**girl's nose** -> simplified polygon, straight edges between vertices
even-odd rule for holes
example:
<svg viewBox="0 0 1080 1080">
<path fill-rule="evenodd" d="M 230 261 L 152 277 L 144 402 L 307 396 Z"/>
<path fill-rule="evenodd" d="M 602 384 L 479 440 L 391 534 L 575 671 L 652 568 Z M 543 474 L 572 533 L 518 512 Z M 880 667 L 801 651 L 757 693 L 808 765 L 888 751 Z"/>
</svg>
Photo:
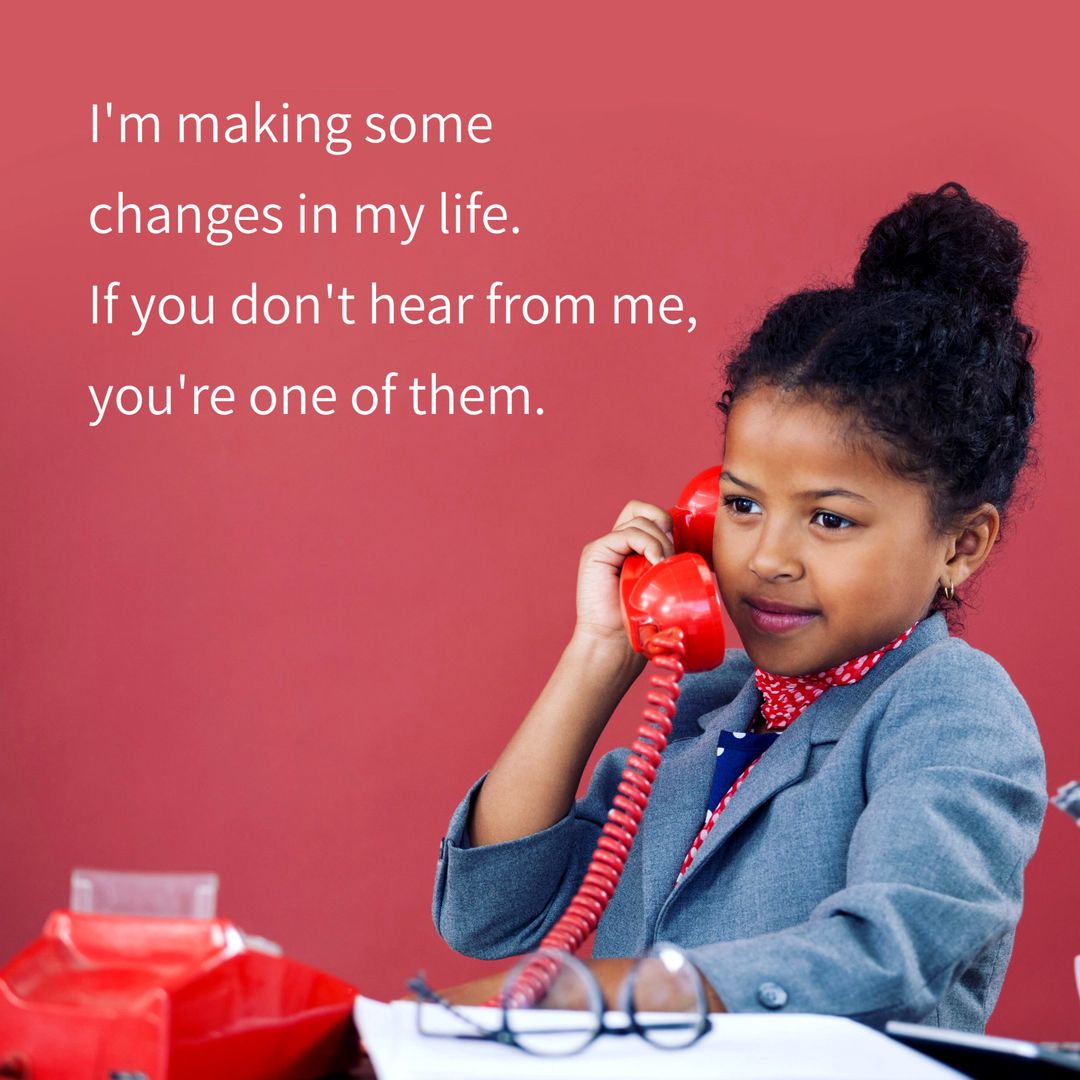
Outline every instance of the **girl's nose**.
<svg viewBox="0 0 1080 1080">
<path fill-rule="evenodd" d="M 783 577 L 795 580 L 803 575 L 803 567 L 800 559 L 798 541 L 791 533 L 780 525 L 779 527 L 763 527 L 760 531 L 757 544 L 750 558 L 749 567 L 754 574 L 765 581 Z"/>
</svg>

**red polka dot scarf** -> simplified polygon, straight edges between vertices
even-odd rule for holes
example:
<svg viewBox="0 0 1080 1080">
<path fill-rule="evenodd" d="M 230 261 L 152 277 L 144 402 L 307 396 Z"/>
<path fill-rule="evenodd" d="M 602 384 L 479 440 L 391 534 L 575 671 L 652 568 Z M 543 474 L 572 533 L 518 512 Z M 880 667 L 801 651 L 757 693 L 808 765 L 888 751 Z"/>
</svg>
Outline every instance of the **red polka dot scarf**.
<svg viewBox="0 0 1080 1080">
<path fill-rule="evenodd" d="M 776 675 L 755 667 L 755 684 L 763 696 L 761 712 L 766 724 L 766 732 L 755 736 L 744 733 L 721 732 L 710 802 L 703 827 L 698 831 L 684 860 L 675 884 L 680 884 L 716 821 L 767 748 L 799 715 L 831 686 L 852 684 L 864 677 L 887 652 L 900 646 L 910 635 L 921 620 L 917 620 L 913 625 L 888 644 L 823 671 L 808 675 Z M 731 770 L 744 762 L 751 738 L 755 744 L 751 754 L 761 749 L 750 762 L 734 777 Z M 737 749 L 744 751 L 741 757 L 730 752 Z M 746 740 L 741 746 L 731 740 Z"/>
<path fill-rule="evenodd" d="M 755 681 L 764 698 L 761 710 L 768 730 L 782 731 L 831 686 L 856 683 L 872 669 L 885 653 L 900 646 L 911 634 L 920 620 L 914 624 L 891 642 L 869 653 L 846 661 L 836 666 L 811 675 L 778 676 L 755 667 Z"/>
</svg>

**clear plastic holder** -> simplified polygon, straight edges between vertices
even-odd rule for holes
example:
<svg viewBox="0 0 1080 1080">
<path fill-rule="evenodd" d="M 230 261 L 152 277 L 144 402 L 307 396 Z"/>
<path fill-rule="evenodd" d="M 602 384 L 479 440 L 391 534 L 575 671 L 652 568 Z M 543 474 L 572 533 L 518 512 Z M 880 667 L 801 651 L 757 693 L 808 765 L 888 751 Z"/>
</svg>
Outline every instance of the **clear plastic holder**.
<svg viewBox="0 0 1080 1080">
<path fill-rule="evenodd" d="M 1076 824 L 1080 826 L 1080 780 L 1074 780 L 1059 787 L 1056 793 L 1050 797 L 1050 803 L 1066 813 Z M 1080 995 L 1080 954 L 1074 958 L 1074 971 L 1078 995 Z"/>
<path fill-rule="evenodd" d="M 71 874 L 70 911 L 86 913 L 136 915 L 181 918 L 213 919 L 216 915 L 219 878 L 214 873 L 167 873 L 112 871 L 77 867 Z"/>
<path fill-rule="evenodd" d="M 1050 802 L 1064 812 L 1080 826 L 1080 780 L 1074 780 L 1059 787 L 1055 795 L 1050 797 Z"/>
</svg>

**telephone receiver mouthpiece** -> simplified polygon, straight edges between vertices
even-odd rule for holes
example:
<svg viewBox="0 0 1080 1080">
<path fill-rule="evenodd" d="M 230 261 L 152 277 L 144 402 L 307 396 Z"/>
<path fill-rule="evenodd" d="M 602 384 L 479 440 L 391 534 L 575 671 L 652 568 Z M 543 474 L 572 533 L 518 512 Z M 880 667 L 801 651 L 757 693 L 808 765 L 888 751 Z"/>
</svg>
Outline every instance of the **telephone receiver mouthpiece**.
<svg viewBox="0 0 1080 1080">
<path fill-rule="evenodd" d="M 682 662 L 686 671 L 703 671 L 719 666 L 725 658 L 725 635 L 721 616 L 722 604 L 714 576 L 703 558 L 693 552 L 683 552 L 654 565 L 641 555 L 631 555 L 624 561 L 620 582 L 620 596 L 624 625 L 635 651 L 644 652 L 649 639 L 657 632 L 677 626 L 683 631 L 686 652 Z"/>
</svg>

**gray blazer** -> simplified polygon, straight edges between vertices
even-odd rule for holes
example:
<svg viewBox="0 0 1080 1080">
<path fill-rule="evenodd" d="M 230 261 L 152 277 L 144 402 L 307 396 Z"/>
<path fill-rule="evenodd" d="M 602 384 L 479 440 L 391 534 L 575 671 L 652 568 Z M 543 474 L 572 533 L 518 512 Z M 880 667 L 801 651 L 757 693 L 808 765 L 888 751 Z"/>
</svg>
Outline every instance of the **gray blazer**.
<svg viewBox="0 0 1080 1080">
<path fill-rule="evenodd" d="M 730 1010 L 835 1013 L 879 1027 L 892 1018 L 981 1032 L 999 995 L 1021 910 L 1024 867 L 1035 850 L 1047 802 L 1044 757 L 1032 714 L 1005 670 L 990 656 L 949 635 L 943 613 L 924 618 L 901 646 L 888 652 L 857 684 L 829 688 L 771 745 L 718 820 L 678 889 L 672 887 L 687 849 L 704 819 L 719 730 L 746 731 L 761 704 L 750 660 L 744 650 L 728 649 L 721 667 L 684 677 L 672 736 L 622 879 L 596 932 L 593 956 L 632 956 L 665 939 L 685 947 Z M 440 935 L 457 951 L 482 959 L 502 958 L 531 950 L 561 914 L 584 874 L 628 753 L 624 748 L 601 758 L 586 793 L 562 820 L 541 832 L 508 842 L 470 848 L 465 824 L 482 776 L 454 812 L 440 850 L 432 915 Z"/>
</svg>

